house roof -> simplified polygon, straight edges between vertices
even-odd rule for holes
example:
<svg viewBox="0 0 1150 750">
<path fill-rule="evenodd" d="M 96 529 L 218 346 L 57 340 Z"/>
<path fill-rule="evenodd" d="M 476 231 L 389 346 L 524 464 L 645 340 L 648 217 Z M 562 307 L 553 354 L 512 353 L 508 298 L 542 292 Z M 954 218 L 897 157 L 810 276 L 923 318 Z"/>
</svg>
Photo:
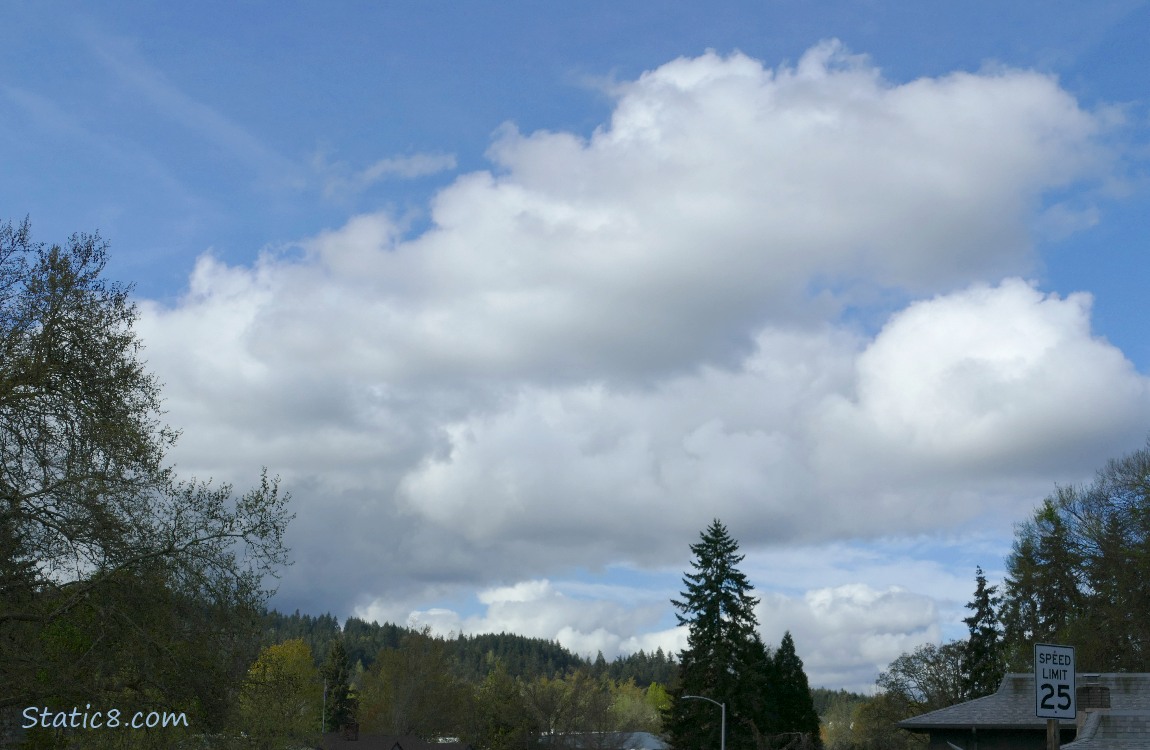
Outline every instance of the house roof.
<svg viewBox="0 0 1150 750">
<path fill-rule="evenodd" d="M 1079 694 L 1079 711 L 1087 710 L 1085 722 L 1074 741 L 1063 745 L 1064 750 L 1144 750 L 1150 746 L 1150 673 L 1078 673 L 1075 678 Z M 1005 676 L 998 690 L 992 695 L 942 709 L 899 722 L 900 727 L 914 731 L 957 728 L 1020 729 L 1042 730 L 1047 722 L 1035 715 L 1034 676 L 1028 673 L 1013 673 Z M 1090 694 L 1095 702 L 1103 693 L 1106 700 L 1084 707 L 1083 697 Z M 1060 720 L 1061 726 L 1072 726 L 1074 720 Z"/>
<path fill-rule="evenodd" d="M 1067 750 L 1132 750 L 1150 747 L 1150 674 L 1111 674 L 1088 675 L 1088 684 L 1096 683 L 1109 689 L 1110 710 L 1091 713 L 1074 741 L 1062 746 Z"/>
<path fill-rule="evenodd" d="M 1143 750 L 1150 745 L 1150 712 L 1143 710 L 1112 710 L 1108 712 L 1098 712 L 1090 714 L 1075 741 L 1063 746 L 1064 750 Z"/>
<path fill-rule="evenodd" d="M 1034 728 L 1047 726 L 1047 720 L 1036 717 L 1034 710 L 1034 675 L 1027 673 L 1012 673 L 1006 675 L 995 694 L 950 706 L 898 722 L 899 727 L 921 730 L 950 727 Z M 1110 714 L 1116 716 L 1122 714 L 1144 714 L 1150 720 L 1150 673 L 1130 673 L 1108 672 L 1103 674 L 1081 673 L 1075 676 L 1075 684 L 1080 689 L 1089 686 L 1100 686 L 1110 690 Z M 1149 747 L 1150 729 L 1142 737 L 1143 747 Z M 1059 724 L 1070 725 L 1075 724 L 1072 719 L 1062 719 Z"/>
<path fill-rule="evenodd" d="M 899 727 L 910 730 L 924 731 L 932 729 L 976 727 L 1010 729 L 1045 729 L 1046 719 L 1039 719 L 1035 713 L 1035 699 L 1034 676 L 1028 673 L 1010 673 L 1005 676 L 997 691 L 991 695 L 948 707 L 907 719 L 898 723 Z M 1074 719 L 1061 720 L 1061 724 L 1074 725 Z"/>
</svg>

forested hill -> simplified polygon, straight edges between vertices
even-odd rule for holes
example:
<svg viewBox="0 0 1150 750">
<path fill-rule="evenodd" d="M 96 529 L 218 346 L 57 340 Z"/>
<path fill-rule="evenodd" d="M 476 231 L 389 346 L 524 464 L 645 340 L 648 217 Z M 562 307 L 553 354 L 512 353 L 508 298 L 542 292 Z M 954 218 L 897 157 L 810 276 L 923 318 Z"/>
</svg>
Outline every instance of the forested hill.
<svg viewBox="0 0 1150 750">
<path fill-rule="evenodd" d="M 583 668 L 622 683 L 632 680 L 641 688 L 656 683 L 668 685 L 674 681 L 678 667 L 673 658 L 659 649 L 650 655 L 642 651 L 607 662 L 600 653 L 592 660 L 573 653 L 556 642 L 507 633 L 496 634 L 458 635 L 445 641 L 451 649 L 451 657 L 459 676 L 471 680 L 481 680 L 499 664 L 512 676 L 529 679 L 539 677 L 560 677 Z M 389 623 L 379 624 L 349 617 L 341 629 L 338 619 L 330 614 L 314 616 L 299 613 L 285 615 L 273 610 L 266 613 L 263 631 L 263 646 L 300 638 L 310 646 L 317 665 L 325 658 L 333 641 L 342 636 L 350 663 L 369 670 L 382 649 L 398 649 L 405 637 L 418 631 Z"/>
</svg>

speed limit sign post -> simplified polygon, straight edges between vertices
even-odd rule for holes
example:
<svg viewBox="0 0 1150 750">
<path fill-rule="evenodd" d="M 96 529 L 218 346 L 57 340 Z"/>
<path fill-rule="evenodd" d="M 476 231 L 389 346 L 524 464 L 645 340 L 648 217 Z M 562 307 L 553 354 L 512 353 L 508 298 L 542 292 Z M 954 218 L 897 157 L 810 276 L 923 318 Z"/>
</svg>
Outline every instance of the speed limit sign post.
<svg viewBox="0 0 1150 750">
<path fill-rule="evenodd" d="M 1076 715 L 1075 655 L 1074 648 L 1070 646 L 1035 643 L 1034 648 L 1034 660 L 1036 716 L 1047 719 L 1047 740 L 1048 750 L 1059 750 L 1059 739 L 1058 721 L 1065 718 L 1074 719 Z"/>
</svg>

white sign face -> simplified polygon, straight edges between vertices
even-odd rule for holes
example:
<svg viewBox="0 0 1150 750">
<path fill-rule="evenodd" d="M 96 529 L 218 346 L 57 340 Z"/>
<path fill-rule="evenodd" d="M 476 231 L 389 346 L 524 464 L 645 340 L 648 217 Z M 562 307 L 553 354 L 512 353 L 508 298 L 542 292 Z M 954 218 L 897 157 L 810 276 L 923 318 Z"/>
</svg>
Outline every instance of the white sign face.
<svg viewBox="0 0 1150 750">
<path fill-rule="evenodd" d="M 1034 648 L 1034 663 L 1036 698 L 1036 713 L 1039 718 L 1057 719 L 1064 718 L 1074 719 L 1076 714 L 1075 675 L 1075 656 L 1073 647 L 1067 646 L 1035 643 Z"/>
</svg>

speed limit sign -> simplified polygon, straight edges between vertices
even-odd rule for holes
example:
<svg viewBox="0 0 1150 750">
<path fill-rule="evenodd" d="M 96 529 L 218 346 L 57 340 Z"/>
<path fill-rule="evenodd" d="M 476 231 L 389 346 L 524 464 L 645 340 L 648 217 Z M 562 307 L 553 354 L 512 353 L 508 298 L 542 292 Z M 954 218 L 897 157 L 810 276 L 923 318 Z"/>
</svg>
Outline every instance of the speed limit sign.
<svg viewBox="0 0 1150 750">
<path fill-rule="evenodd" d="M 1036 713 L 1037 717 L 1051 719 L 1076 718 L 1075 672 L 1075 655 L 1073 646 L 1045 644 L 1036 644 L 1034 646 L 1034 658 Z"/>
</svg>

